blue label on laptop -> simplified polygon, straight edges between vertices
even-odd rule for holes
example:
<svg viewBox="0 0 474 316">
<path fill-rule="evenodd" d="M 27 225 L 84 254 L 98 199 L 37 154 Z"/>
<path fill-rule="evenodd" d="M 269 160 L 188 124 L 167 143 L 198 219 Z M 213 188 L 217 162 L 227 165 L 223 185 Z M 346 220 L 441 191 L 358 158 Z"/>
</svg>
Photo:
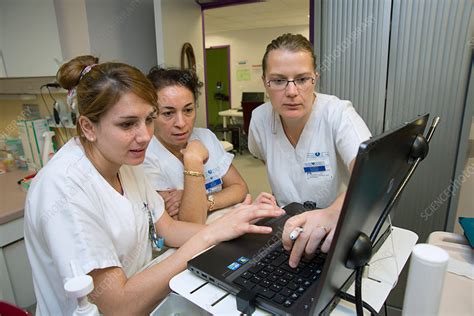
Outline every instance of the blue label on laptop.
<svg viewBox="0 0 474 316">
<path fill-rule="evenodd" d="M 249 260 L 250 259 L 243 256 L 239 258 L 238 257 L 237 262 L 238 262 L 242 264 L 244 264 L 248 262 Z"/>
<path fill-rule="evenodd" d="M 238 269 L 238 268 L 242 265 L 236 262 L 233 262 L 233 263 L 227 266 L 228 269 L 229 267 L 229 269 L 234 271 Z"/>
</svg>

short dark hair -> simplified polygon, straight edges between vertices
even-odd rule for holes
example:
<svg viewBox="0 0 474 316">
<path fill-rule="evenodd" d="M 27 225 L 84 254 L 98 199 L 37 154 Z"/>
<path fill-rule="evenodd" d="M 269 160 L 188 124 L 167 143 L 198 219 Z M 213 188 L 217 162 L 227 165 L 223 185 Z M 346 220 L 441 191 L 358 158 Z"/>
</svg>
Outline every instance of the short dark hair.
<svg viewBox="0 0 474 316">
<path fill-rule="evenodd" d="M 200 90 L 203 84 L 199 79 L 195 71 L 188 69 L 167 68 L 163 68 L 160 66 L 155 66 L 151 68 L 147 76 L 152 83 L 156 90 L 159 91 L 167 87 L 172 86 L 178 85 L 186 88 L 193 93 L 194 100 L 196 103 L 198 96 L 201 94 Z"/>
<path fill-rule="evenodd" d="M 292 52 L 303 51 L 310 53 L 311 57 L 313 61 L 314 70 L 316 70 L 316 57 L 314 53 L 312 45 L 309 40 L 300 34 L 295 34 L 287 33 L 280 36 L 273 40 L 267 45 L 265 53 L 262 60 L 262 65 L 263 75 L 265 75 L 266 67 L 266 63 L 268 58 L 268 54 L 273 50 L 280 49 L 284 49 Z"/>
</svg>

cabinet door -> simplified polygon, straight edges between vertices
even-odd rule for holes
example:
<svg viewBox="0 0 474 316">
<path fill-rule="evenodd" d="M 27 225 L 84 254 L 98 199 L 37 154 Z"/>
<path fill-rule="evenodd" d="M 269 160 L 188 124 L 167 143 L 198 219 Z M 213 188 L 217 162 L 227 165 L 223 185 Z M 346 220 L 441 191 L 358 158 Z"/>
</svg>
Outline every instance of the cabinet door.
<svg viewBox="0 0 474 316">
<path fill-rule="evenodd" d="M 19 77 L 48 76 L 55 75 L 59 65 L 62 63 L 62 55 L 57 24 L 56 14 L 53 0 L 2 0 L 0 3 L 0 77 Z"/>
<path fill-rule="evenodd" d="M 1 248 L 4 260 L 8 274 L 15 301 L 14 304 L 24 308 L 31 306 L 36 302 L 33 285 L 31 267 L 27 255 L 24 239 L 21 239 L 5 247 Z"/>
</svg>

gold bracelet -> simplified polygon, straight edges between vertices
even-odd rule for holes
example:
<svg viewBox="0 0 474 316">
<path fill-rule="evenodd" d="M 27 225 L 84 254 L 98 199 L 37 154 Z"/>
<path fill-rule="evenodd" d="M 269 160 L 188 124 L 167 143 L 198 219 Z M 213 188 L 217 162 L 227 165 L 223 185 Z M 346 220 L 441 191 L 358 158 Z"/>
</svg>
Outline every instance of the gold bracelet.
<svg viewBox="0 0 474 316">
<path fill-rule="evenodd" d="M 184 170 L 183 173 L 186 177 L 186 175 L 196 177 L 200 177 L 205 178 L 204 173 L 200 172 L 192 171 L 188 170 Z"/>
</svg>

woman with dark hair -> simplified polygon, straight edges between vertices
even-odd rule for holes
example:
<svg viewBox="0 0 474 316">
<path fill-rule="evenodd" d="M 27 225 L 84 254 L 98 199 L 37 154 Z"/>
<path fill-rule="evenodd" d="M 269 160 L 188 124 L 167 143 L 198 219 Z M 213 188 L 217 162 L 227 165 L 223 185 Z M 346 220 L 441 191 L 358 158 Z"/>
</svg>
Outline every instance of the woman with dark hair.
<svg viewBox="0 0 474 316">
<path fill-rule="evenodd" d="M 151 83 L 138 69 L 121 63 L 100 63 L 94 56 L 80 56 L 63 65 L 58 71 L 57 80 L 63 88 L 77 92 L 78 118 L 78 136 L 68 141 L 35 177 L 28 192 L 25 208 L 25 241 L 32 269 L 37 303 L 37 315 L 71 315 L 76 307 L 76 300 L 66 296 L 63 286 L 66 281 L 75 276 L 87 274 L 94 279 L 94 291 L 88 296 L 105 315 L 147 315 L 169 292 L 168 281 L 185 268 L 188 260 L 201 251 L 221 241 L 231 239 L 248 232 L 269 233 L 271 228 L 250 224 L 257 218 L 281 216 L 283 211 L 270 205 L 250 205 L 249 200 L 209 226 L 172 220 L 165 210 L 163 200 L 148 183 L 139 165 L 144 161 L 146 149 L 151 139 L 157 110 L 157 95 Z M 152 259 L 152 245 L 160 246 L 161 237 L 169 247 L 180 247 L 173 254 L 150 268 L 140 271 Z"/>
<path fill-rule="evenodd" d="M 225 151 L 223 147 L 215 135 L 208 129 L 195 127 L 197 101 L 202 85 L 194 71 L 155 67 L 150 70 L 148 77 L 155 87 L 158 97 L 158 110 L 155 127 L 155 134 L 147 150 L 144 166 L 148 178 L 155 190 L 159 192 L 165 201 L 166 209 L 170 215 L 185 221 L 200 223 L 206 222 L 208 213 L 237 204 L 243 201 L 248 191 L 246 183 L 232 163 L 233 155 Z M 263 193 L 256 200 L 275 204 L 273 196 L 269 194 Z"/>
</svg>

